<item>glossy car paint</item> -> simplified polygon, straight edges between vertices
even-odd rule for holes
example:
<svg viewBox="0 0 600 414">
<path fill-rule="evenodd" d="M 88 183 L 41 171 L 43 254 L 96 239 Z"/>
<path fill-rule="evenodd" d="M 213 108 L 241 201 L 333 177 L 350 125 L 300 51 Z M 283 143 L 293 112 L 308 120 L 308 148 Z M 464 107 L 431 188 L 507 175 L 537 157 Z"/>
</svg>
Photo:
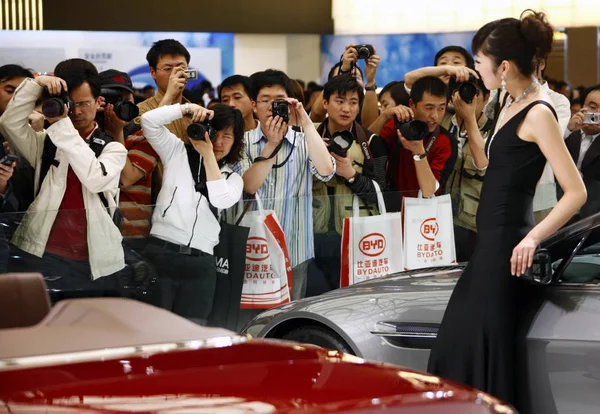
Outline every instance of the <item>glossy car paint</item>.
<svg viewBox="0 0 600 414">
<path fill-rule="evenodd" d="M 443 269 L 413 271 L 369 281 L 322 295 L 289 304 L 263 313 L 248 325 L 244 331 L 255 337 L 282 337 L 293 329 L 304 326 L 322 326 L 340 336 L 357 356 L 370 360 L 388 362 L 424 371 L 435 336 L 429 328 L 439 326 L 454 286 L 465 266 L 456 266 Z M 531 308 L 522 316 L 529 327 L 526 339 L 527 360 L 528 380 L 523 385 L 529 388 L 532 413 L 584 413 L 597 412 L 600 405 L 600 284 L 572 283 L 555 283 L 549 286 L 537 287 L 531 301 Z M 587 223 L 595 243 L 600 232 L 600 215 Z M 574 262 L 597 263 L 600 273 L 600 254 L 590 254 L 575 258 Z M 568 258 L 570 248 L 578 243 L 568 243 L 567 248 L 555 249 Z"/>
<path fill-rule="evenodd" d="M 276 342 L 253 340 L 231 345 L 206 349 L 183 349 L 149 353 L 137 352 L 115 359 L 96 358 L 81 363 L 41 364 L 39 359 L 26 358 L 15 361 L 6 361 L 0 372 L 0 412 L 82 412 L 89 413 L 112 412 L 133 412 L 140 413 L 159 412 L 230 413 L 243 412 L 266 413 L 320 412 L 335 413 L 339 412 L 434 413 L 511 413 L 511 409 L 483 393 L 444 381 L 436 377 L 384 364 L 369 363 L 353 356 L 312 346 L 302 346 Z M 180 343 L 177 348 L 187 348 Z"/>
</svg>

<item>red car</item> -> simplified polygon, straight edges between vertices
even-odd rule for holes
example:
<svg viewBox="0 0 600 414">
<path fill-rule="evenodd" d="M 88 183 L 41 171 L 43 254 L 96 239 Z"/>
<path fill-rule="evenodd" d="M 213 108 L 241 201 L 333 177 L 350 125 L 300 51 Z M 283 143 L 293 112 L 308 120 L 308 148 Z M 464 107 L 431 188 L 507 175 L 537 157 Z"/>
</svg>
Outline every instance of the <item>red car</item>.
<svg viewBox="0 0 600 414">
<path fill-rule="evenodd" d="M 0 274 L 0 413 L 298 413 L 302 412 L 321 413 L 515 413 L 512 408 L 481 392 L 445 381 L 437 377 L 386 364 L 366 362 L 353 356 L 312 346 L 269 340 L 252 340 L 222 329 L 200 327 L 167 311 L 128 299 L 76 299 L 59 302 L 51 309 L 45 293 L 31 286 L 44 284 L 33 275 L 26 280 Z"/>
</svg>

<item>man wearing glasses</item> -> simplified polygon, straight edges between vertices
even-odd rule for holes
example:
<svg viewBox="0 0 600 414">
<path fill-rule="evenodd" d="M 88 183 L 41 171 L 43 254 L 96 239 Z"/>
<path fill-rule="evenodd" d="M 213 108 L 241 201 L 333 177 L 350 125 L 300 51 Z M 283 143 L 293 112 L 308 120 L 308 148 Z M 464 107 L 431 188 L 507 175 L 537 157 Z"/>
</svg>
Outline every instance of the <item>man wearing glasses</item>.
<svg viewBox="0 0 600 414">
<path fill-rule="evenodd" d="M 96 291 L 118 291 L 120 287 L 119 273 L 124 267 L 124 256 L 121 244 L 122 237 L 110 214 L 114 210 L 120 175 L 126 160 L 127 150 L 98 129 L 95 119 L 99 107 L 101 88 L 95 67 L 87 68 L 79 64 L 62 71 L 54 71 L 59 77 L 39 76 L 35 79 L 25 79 L 18 87 L 0 120 L 0 129 L 12 147 L 22 154 L 36 171 L 35 198 L 11 240 L 17 248 L 15 258 L 9 264 L 9 271 L 35 271 L 43 273 L 49 289 Z M 29 125 L 28 118 L 38 99 L 48 100 L 61 96 L 66 91 L 70 102 L 64 102 L 62 113 L 46 114 L 47 129 L 37 132 Z M 98 151 L 92 150 L 93 145 L 100 146 Z"/>
<path fill-rule="evenodd" d="M 190 55 L 186 48 L 178 41 L 171 39 L 165 39 L 154 43 L 146 57 L 150 68 L 150 72 L 157 85 L 158 91 L 155 96 L 148 99 L 138 105 L 140 112 L 140 116 L 135 121 L 139 123 L 141 117 L 144 113 L 162 106 L 190 102 L 182 96 L 187 80 L 186 76 L 184 72 L 188 67 L 190 60 Z M 187 134 L 187 128 L 192 122 L 190 118 L 183 117 L 165 126 L 168 130 L 186 143 L 190 143 Z"/>
</svg>

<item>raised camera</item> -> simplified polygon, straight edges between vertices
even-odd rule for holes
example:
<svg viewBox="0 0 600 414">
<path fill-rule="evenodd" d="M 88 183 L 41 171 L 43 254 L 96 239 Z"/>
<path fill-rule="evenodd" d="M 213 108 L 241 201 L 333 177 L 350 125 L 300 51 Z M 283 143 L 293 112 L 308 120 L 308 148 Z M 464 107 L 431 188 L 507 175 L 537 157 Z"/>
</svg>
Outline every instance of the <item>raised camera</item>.
<svg viewBox="0 0 600 414">
<path fill-rule="evenodd" d="M 363 44 L 359 45 L 354 45 L 353 48 L 357 50 L 358 54 L 358 59 L 367 59 L 371 57 L 371 56 L 375 54 L 373 46 L 368 44 Z"/>
<path fill-rule="evenodd" d="M 429 132 L 429 128 L 427 123 L 423 121 L 417 120 L 413 120 L 406 122 L 401 121 L 396 118 L 395 121 L 395 128 L 400 131 L 400 132 L 404 138 L 410 141 L 415 141 L 422 140 L 428 136 Z"/>
<path fill-rule="evenodd" d="M 600 124 L 600 113 L 584 113 L 584 124 Z"/>
<path fill-rule="evenodd" d="M 332 136 L 328 143 L 328 150 L 333 153 L 338 155 L 341 157 L 346 157 L 348 151 L 353 144 L 354 140 L 354 136 L 351 131 L 346 130 L 338 131 L 332 134 Z"/>
<path fill-rule="evenodd" d="M 187 134 L 190 139 L 195 140 L 205 140 L 205 134 L 208 133 L 210 140 L 214 139 L 218 131 L 211 125 L 210 121 L 205 121 L 201 123 L 193 123 L 188 126 L 187 130 Z"/>
<path fill-rule="evenodd" d="M 457 89 L 460 96 L 463 101 L 468 104 L 472 103 L 474 99 L 480 93 L 475 83 L 475 77 L 471 74 L 467 82 L 457 82 L 454 77 L 450 78 L 448 86 L 451 97 Z"/>
<path fill-rule="evenodd" d="M 288 102 L 284 100 L 274 100 L 272 103 L 272 114 L 273 118 L 277 116 L 281 117 L 285 123 L 289 123 L 289 113 Z"/>
<path fill-rule="evenodd" d="M 189 70 L 185 70 L 184 73 L 186 77 L 187 80 L 197 80 L 198 78 L 198 74 L 197 70 L 193 69 Z"/>
<path fill-rule="evenodd" d="M 74 106 L 73 101 L 69 98 L 68 93 L 62 91 L 60 95 L 51 97 L 47 89 L 45 89 L 44 92 L 42 107 L 42 111 L 43 115 L 47 118 L 56 118 L 62 116 L 64 113 L 64 108 L 66 104 L 68 112 L 69 114 Z"/>
<path fill-rule="evenodd" d="M 101 96 L 103 96 L 107 104 L 112 104 L 114 108 L 115 113 L 120 119 L 124 121 L 129 122 L 139 116 L 139 109 L 134 103 L 127 101 L 123 101 L 122 93 L 120 90 L 104 88 L 101 91 Z"/>
</svg>

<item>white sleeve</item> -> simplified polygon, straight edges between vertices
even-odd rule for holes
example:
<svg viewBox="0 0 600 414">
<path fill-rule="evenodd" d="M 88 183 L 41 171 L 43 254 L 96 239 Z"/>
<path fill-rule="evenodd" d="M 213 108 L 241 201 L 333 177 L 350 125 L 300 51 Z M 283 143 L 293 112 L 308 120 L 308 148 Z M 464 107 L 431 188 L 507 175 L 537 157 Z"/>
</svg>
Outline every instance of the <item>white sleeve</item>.
<svg viewBox="0 0 600 414">
<path fill-rule="evenodd" d="M 183 141 L 167 129 L 165 125 L 169 124 L 174 121 L 183 117 L 179 103 L 173 105 L 163 106 L 145 113 L 141 117 L 141 123 L 144 135 L 147 140 L 159 156 L 163 164 L 167 165 L 173 157 L 185 149 Z"/>
</svg>

